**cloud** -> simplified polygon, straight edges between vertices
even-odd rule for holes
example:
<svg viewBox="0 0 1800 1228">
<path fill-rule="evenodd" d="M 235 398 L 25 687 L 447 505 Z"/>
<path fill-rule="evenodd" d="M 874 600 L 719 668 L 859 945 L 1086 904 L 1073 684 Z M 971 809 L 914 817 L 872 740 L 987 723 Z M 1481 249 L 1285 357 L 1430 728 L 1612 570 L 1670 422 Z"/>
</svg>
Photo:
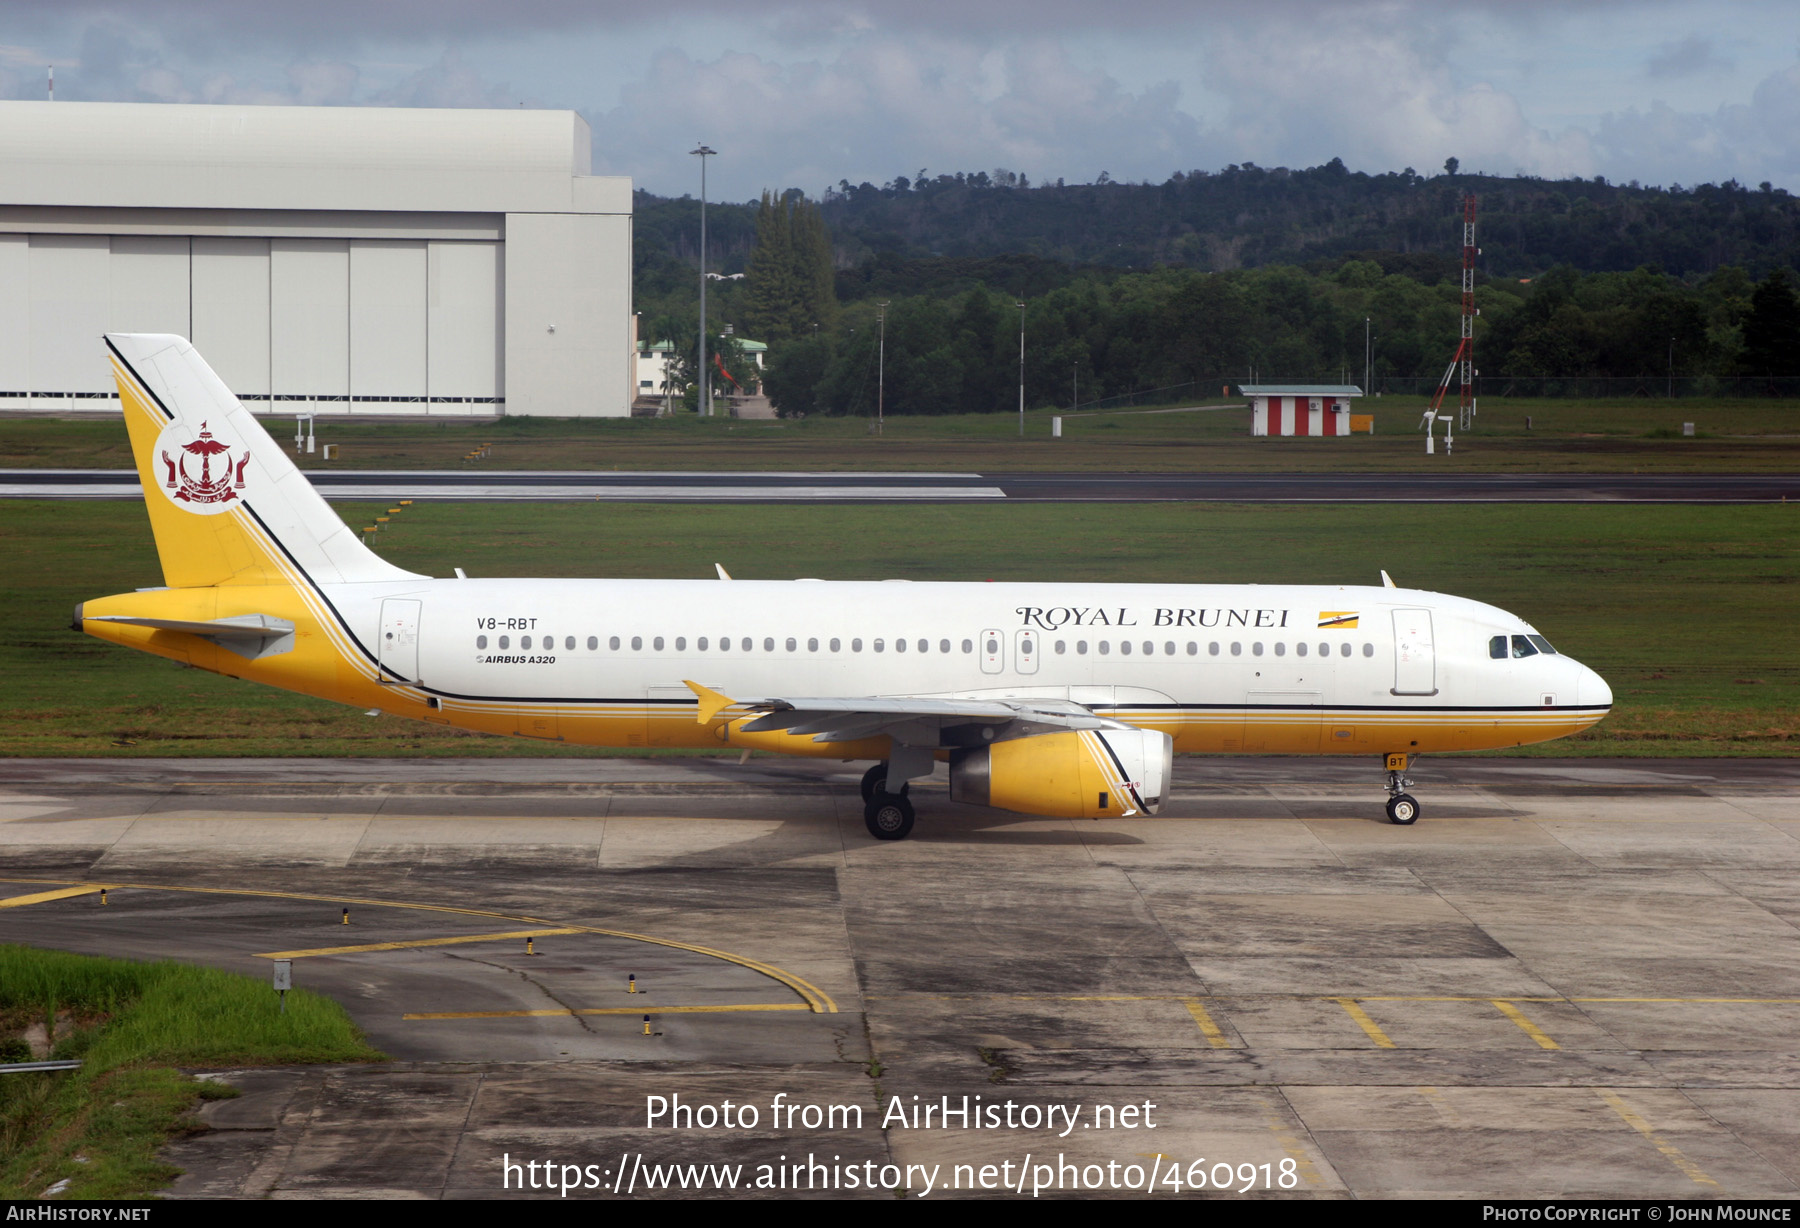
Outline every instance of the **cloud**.
<svg viewBox="0 0 1800 1228">
<path fill-rule="evenodd" d="M 1794 63 L 1758 82 L 1747 104 L 1725 104 L 1709 114 L 1677 111 L 1659 100 L 1644 109 L 1632 108 L 1602 117 L 1596 139 L 1603 166 L 1617 177 L 1627 176 L 1661 184 L 1712 182 L 1733 178 L 1746 183 L 1769 181 L 1791 186 L 1800 176 L 1800 63 Z"/>
<path fill-rule="evenodd" d="M 1647 68 L 1649 77 L 1661 79 L 1683 78 L 1728 69 L 1732 64 L 1717 55 L 1712 41 L 1697 34 L 1691 34 L 1678 41 L 1664 44 L 1648 61 Z"/>
<path fill-rule="evenodd" d="M 1309 164 L 1340 155 L 1355 169 L 1388 170 L 1407 165 L 1432 169 L 1453 155 L 1468 169 L 1562 177 L 1592 174 L 1594 156 L 1588 136 L 1576 128 L 1553 132 L 1529 122 L 1517 98 L 1481 80 L 1463 82 L 1452 78 L 1445 49 L 1436 37 L 1410 28 L 1399 8 L 1380 23 L 1327 14 L 1300 36 L 1280 25 L 1222 31 L 1212 59 L 1231 102 L 1225 121 L 1214 129 L 1215 142 L 1234 151 L 1229 159 Z"/>
<path fill-rule="evenodd" d="M 1199 131 L 1195 120 L 1178 108 L 1178 90 L 1164 84 L 1133 93 L 1105 74 L 1079 68 L 1057 41 L 1037 40 L 994 55 L 976 43 L 871 35 L 832 59 L 782 64 L 751 54 L 731 53 L 703 62 L 671 49 L 655 56 L 642 79 L 625 87 L 626 103 L 593 117 L 596 170 L 631 174 L 658 191 L 684 191 L 699 178 L 686 152 L 699 139 L 721 150 L 708 171 L 716 193 L 747 199 L 764 187 L 800 186 L 814 193 L 841 180 L 880 182 L 923 166 L 938 171 L 989 169 L 1001 164 L 1040 178 L 1152 174 L 1159 180 L 1191 157 Z"/>
</svg>

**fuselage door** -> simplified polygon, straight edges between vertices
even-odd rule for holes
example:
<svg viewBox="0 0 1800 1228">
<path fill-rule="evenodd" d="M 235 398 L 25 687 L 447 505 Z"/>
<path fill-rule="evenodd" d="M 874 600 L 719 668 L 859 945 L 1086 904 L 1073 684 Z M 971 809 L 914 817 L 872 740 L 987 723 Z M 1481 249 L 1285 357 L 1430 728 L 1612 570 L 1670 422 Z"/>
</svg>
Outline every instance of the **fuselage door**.
<svg viewBox="0 0 1800 1228">
<path fill-rule="evenodd" d="M 1014 660 L 1016 671 L 1022 674 L 1034 674 L 1038 667 L 1038 655 L 1041 643 L 1035 631 L 1027 629 L 1016 631 L 1015 653 Z"/>
<path fill-rule="evenodd" d="M 1392 611 L 1395 653 L 1395 678 L 1393 693 L 1397 695 L 1435 695 L 1437 691 L 1435 680 L 1435 654 L 1431 611 L 1426 609 L 1398 609 Z"/>
<path fill-rule="evenodd" d="M 1004 632 L 997 629 L 982 630 L 978 647 L 980 651 L 981 669 L 984 674 L 997 674 L 1002 671 L 1004 664 Z"/>
<path fill-rule="evenodd" d="M 381 682 L 385 684 L 418 682 L 419 629 L 421 601 L 413 599 L 384 599 L 381 604 L 381 628 L 378 649 Z"/>
</svg>

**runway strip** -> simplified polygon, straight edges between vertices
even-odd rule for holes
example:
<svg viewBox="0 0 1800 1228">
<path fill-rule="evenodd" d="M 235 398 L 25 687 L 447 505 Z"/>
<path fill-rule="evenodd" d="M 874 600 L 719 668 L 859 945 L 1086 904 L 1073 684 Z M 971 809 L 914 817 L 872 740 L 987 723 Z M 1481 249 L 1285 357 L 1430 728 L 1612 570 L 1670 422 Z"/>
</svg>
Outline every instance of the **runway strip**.
<svg viewBox="0 0 1800 1228">
<path fill-rule="evenodd" d="M 937 473 L 459 471 L 311 471 L 306 475 L 325 497 L 336 500 L 507 501 L 765 502 L 961 502 L 998 499 L 1041 502 L 1191 502 L 1392 503 L 1495 502 L 1746 503 L 1800 501 L 1800 474 L 1471 474 L 1015 473 L 1005 474 Z M 132 470 L 0 470 L 0 498 L 136 500 L 143 492 Z"/>
</svg>

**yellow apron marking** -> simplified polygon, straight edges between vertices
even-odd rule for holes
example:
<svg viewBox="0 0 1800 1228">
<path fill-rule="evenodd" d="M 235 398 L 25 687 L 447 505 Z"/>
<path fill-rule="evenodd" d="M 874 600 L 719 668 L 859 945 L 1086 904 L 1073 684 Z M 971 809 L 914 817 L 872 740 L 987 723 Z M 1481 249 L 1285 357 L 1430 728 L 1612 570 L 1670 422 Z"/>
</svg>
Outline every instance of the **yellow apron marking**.
<svg viewBox="0 0 1800 1228">
<path fill-rule="evenodd" d="M 410 1021 L 507 1018 L 625 1015 L 631 1016 L 677 1014 L 792 1011 L 809 1010 L 805 1003 L 706 1005 L 701 1006 L 635 1007 L 521 1010 L 515 1011 L 406 1013 L 401 1019 Z"/>
<path fill-rule="evenodd" d="M 376 907 L 388 907 L 490 918 L 534 925 L 555 925 L 548 919 L 502 913 L 496 911 L 360 897 L 347 897 L 261 890 L 171 886 L 162 884 L 120 884 L 111 887 L 131 887 L 154 891 L 176 891 L 195 894 L 285 899 Z M 571 932 L 596 934 L 683 950 L 742 966 L 786 985 L 805 1001 L 815 1013 L 838 1013 L 839 1008 L 831 997 L 807 981 L 770 964 L 709 947 L 623 931 L 585 926 L 571 927 Z M 13 878 L 15 882 L 89 886 L 70 880 Z"/>
<path fill-rule="evenodd" d="M 1343 997 L 1335 997 L 1328 1000 L 1335 1001 L 1379 1048 L 1393 1049 L 1398 1047 L 1362 1008 L 1355 999 Z"/>
<path fill-rule="evenodd" d="M 1318 1188 L 1322 1183 L 1322 1178 L 1305 1150 L 1302 1142 L 1294 1133 L 1269 1096 L 1259 1092 L 1254 1097 L 1262 1105 L 1266 1125 L 1281 1144 L 1287 1156 L 1295 1161 L 1297 1170 L 1310 1188 Z"/>
<path fill-rule="evenodd" d="M 552 928 L 459 936 L 276 952 L 257 954 L 257 958 L 287 959 L 440 946 L 572 934 L 582 931 L 568 928 Z"/>
<path fill-rule="evenodd" d="M 1616 1093 L 1607 1089 L 1595 1089 L 1597 1095 L 1611 1107 L 1623 1120 L 1653 1145 L 1693 1182 L 1718 1188 L 1720 1184 L 1706 1174 L 1678 1149 L 1657 1134 L 1649 1122 L 1636 1112 Z"/>
<path fill-rule="evenodd" d="M 1542 1048 L 1548 1050 L 1559 1050 L 1561 1046 L 1541 1030 L 1510 1001 L 1503 999 L 1492 999 L 1492 1004 L 1523 1031 Z"/>
<path fill-rule="evenodd" d="M 1232 1047 L 1228 1038 L 1213 1019 L 1201 1001 L 1195 998 L 1183 998 L 1183 1003 L 1212 1048 L 1217 1049 L 1227 1049 Z"/>
<path fill-rule="evenodd" d="M 0 908 L 15 908 L 45 902 L 99 892 L 106 889 L 102 884 L 89 885 L 14 897 L 0 900 Z"/>
</svg>

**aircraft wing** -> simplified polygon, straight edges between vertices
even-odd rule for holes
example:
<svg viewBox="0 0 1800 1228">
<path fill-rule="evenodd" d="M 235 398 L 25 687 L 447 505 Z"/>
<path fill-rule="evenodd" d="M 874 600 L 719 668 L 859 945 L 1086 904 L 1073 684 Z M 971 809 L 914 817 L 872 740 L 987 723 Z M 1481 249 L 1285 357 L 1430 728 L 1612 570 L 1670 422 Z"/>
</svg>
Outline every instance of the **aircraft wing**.
<svg viewBox="0 0 1800 1228">
<path fill-rule="evenodd" d="M 1118 722 L 1098 717 L 1082 705 L 1064 700 L 1001 697 L 969 699 L 910 696 L 849 697 L 768 697 L 736 701 L 690 681 L 686 683 L 700 699 L 698 722 L 708 725 L 725 714 L 753 717 L 739 728 L 745 733 L 784 731 L 793 735 L 811 735 L 816 742 L 851 741 L 888 733 L 911 745 L 955 744 L 963 739 L 942 736 L 951 727 L 1019 725 L 1026 731 L 1127 728 Z"/>
</svg>

